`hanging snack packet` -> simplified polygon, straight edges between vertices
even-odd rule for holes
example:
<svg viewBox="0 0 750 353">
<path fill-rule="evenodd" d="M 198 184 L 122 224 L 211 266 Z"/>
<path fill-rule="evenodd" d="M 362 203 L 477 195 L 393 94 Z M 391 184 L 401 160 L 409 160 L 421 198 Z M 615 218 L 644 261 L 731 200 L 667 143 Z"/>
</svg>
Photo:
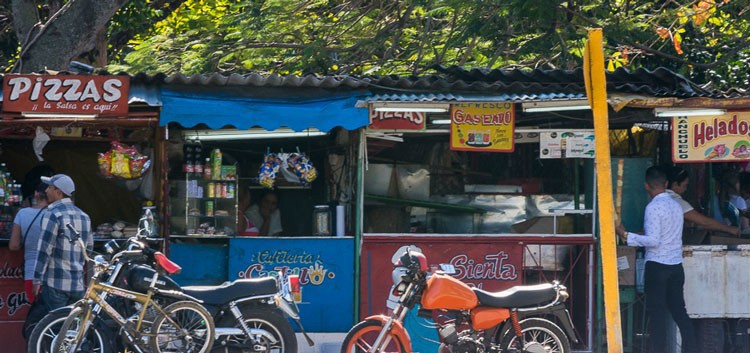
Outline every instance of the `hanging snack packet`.
<svg viewBox="0 0 750 353">
<path fill-rule="evenodd" d="M 100 174 L 106 178 L 117 178 L 127 180 L 135 179 L 141 177 L 147 170 L 150 166 L 150 161 L 148 157 L 139 153 L 135 147 L 122 144 L 112 140 L 110 150 L 104 153 L 98 153 L 98 162 Z"/>
<path fill-rule="evenodd" d="M 270 189 L 274 186 L 275 179 L 279 169 L 279 162 L 278 158 L 275 154 L 269 153 L 264 157 L 264 161 L 261 165 L 259 172 L 259 183 L 260 185 Z"/>
<path fill-rule="evenodd" d="M 310 160 L 302 153 L 291 153 L 287 161 L 288 165 L 292 168 L 299 179 L 299 182 L 303 184 L 309 184 L 317 178 L 317 172 L 315 168 L 312 164 Z"/>
</svg>

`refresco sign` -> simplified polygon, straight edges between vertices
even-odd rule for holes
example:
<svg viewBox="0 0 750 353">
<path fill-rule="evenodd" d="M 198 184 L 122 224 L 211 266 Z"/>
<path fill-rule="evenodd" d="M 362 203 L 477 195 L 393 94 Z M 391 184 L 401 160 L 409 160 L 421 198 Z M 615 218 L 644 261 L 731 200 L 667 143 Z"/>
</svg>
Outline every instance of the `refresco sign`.
<svg viewBox="0 0 750 353">
<path fill-rule="evenodd" d="M 89 114 L 104 115 L 126 115 L 128 111 L 129 76 L 94 76 L 8 75 L 3 78 L 3 112 L 32 113 Z"/>
</svg>

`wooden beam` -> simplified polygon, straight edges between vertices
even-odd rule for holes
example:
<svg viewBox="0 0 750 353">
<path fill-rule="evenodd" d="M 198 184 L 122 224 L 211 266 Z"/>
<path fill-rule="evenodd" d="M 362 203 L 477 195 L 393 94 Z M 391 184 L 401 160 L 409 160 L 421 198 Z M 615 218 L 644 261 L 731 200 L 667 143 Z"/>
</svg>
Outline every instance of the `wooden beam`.
<svg viewBox="0 0 750 353">
<path fill-rule="evenodd" d="M 604 59 L 602 41 L 602 28 L 589 29 L 589 38 L 587 42 L 584 60 L 584 76 L 588 99 L 593 111 L 595 136 L 595 153 L 599 226 L 605 313 L 607 345 L 607 352 L 612 353 L 623 353 L 618 280 L 616 250 L 615 228 L 609 133 L 608 111 Z"/>
</svg>

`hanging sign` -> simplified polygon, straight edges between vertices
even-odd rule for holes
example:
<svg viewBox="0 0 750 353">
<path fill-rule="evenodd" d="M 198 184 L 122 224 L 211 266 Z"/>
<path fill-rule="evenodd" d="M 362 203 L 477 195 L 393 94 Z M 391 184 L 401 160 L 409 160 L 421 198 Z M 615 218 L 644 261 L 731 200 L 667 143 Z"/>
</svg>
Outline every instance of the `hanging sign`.
<svg viewBox="0 0 750 353">
<path fill-rule="evenodd" d="M 410 111 L 404 112 L 380 112 L 370 109 L 369 122 L 368 130 L 425 130 L 426 112 L 421 112 Z"/>
<path fill-rule="evenodd" d="M 728 162 L 750 160 L 750 112 L 731 112 L 720 116 L 709 116 L 675 117 L 672 121 L 672 142 L 673 162 L 677 163 L 698 162 Z"/>
<path fill-rule="evenodd" d="M 451 105 L 451 124 L 450 149 L 462 151 L 493 152 L 513 152 L 515 147 L 514 138 L 514 130 L 515 120 L 513 104 L 509 102 L 474 102 L 470 103 L 456 103 Z"/>
<path fill-rule="evenodd" d="M 50 75 L 6 75 L 3 81 L 3 100 L 2 108 L 4 112 L 30 113 L 51 114 L 49 113 L 69 114 L 124 115 L 128 113 L 128 99 L 130 78 L 126 76 L 72 76 Z"/>
<path fill-rule="evenodd" d="M 440 264 L 452 264 L 456 272 L 453 277 L 473 287 L 489 291 L 498 291 L 522 284 L 523 280 L 524 245 L 517 243 L 500 243 L 486 239 L 457 236 L 437 239 L 419 236 L 388 239 L 382 238 L 375 239 L 369 238 L 364 239 L 360 258 L 362 271 L 360 282 L 360 313 L 371 314 L 385 312 L 389 286 L 393 283 L 391 275 L 393 269 L 392 258 L 395 253 L 402 251 L 407 247 L 422 252 L 426 257 L 429 265 L 436 267 Z"/>
<path fill-rule="evenodd" d="M 545 159 L 574 158 L 594 158 L 594 132 L 593 131 L 564 131 L 544 132 L 540 133 L 540 158 Z"/>
</svg>

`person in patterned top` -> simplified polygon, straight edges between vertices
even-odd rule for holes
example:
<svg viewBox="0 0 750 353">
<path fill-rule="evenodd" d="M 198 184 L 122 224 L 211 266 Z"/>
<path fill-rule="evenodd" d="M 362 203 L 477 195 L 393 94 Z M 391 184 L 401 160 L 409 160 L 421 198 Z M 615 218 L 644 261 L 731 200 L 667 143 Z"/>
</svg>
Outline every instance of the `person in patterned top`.
<svg viewBox="0 0 750 353">
<path fill-rule="evenodd" d="M 683 207 L 667 193 L 668 171 L 663 167 L 654 166 L 646 170 L 644 188 L 652 199 L 646 207 L 644 218 L 644 235 L 627 232 L 622 224 L 616 226 L 616 234 L 630 246 L 645 247 L 644 291 L 646 299 L 646 310 L 649 316 L 649 325 L 648 329 L 651 353 L 666 352 L 666 321 L 670 316 L 678 326 L 681 335 L 684 352 L 693 353 L 696 348 L 695 332 L 692 322 L 687 314 L 684 297 L 684 285 L 685 279 L 682 254 Z"/>
<path fill-rule="evenodd" d="M 49 311 L 71 304 L 83 297 L 85 290 L 84 251 L 91 251 L 93 247 L 93 236 L 90 217 L 80 209 L 75 206 L 71 198 L 75 190 L 75 184 L 69 176 L 62 174 L 58 174 L 51 177 L 42 177 L 42 182 L 48 185 L 46 189 L 49 205 L 42 218 L 41 224 L 40 251 L 38 256 L 33 278 L 33 288 Z M 74 241 L 74 233 L 68 228 L 69 223 L 78 233 L 86 246 L 84 250 L 78 241 Z"/>
</svg>

